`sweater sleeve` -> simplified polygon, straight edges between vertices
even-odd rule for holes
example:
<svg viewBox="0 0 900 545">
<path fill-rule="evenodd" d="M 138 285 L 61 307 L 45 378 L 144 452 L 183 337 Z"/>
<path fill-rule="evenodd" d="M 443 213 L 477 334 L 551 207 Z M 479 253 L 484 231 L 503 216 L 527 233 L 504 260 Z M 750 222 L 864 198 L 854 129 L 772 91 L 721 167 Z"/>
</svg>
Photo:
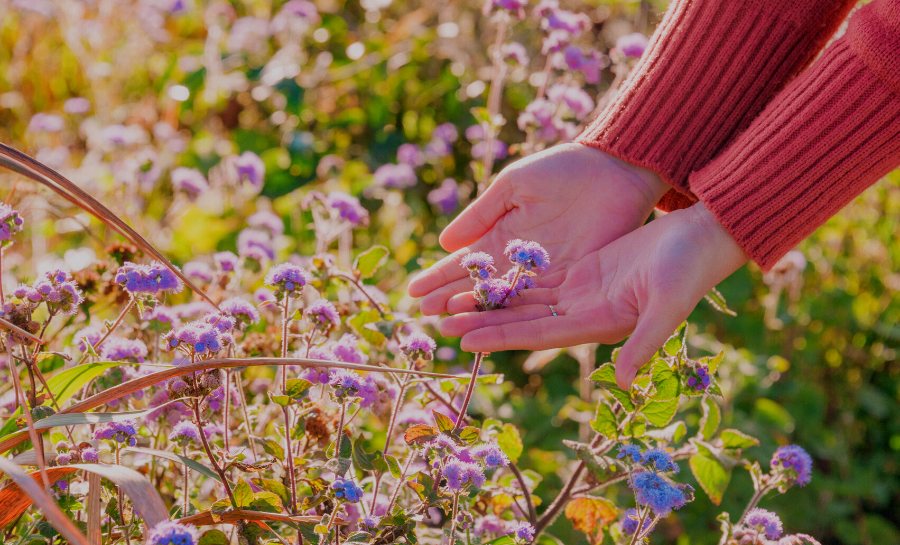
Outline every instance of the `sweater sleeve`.
<svg viewBox="0 0 900 545">
<path fill-rule="evenodd" d="M 820 58 L 776 96 L 753 123 L 719 156 L 689 178 L 690 190 L 710 209 L 741 246 L 765 270 L 770 269 L 779 258 L 875 181 L 900 164 L 900 0 L 875 0 L 852 15 L 846 34 L 830 46 Z"/>
<path fill-rule="evenodd" d="M 708 163 L 737 134 L 744 130 L 785 83 L 809 64 L 851 9 L 856 0 L 674 0 L 670 6 L 641 59 L 614 99 L 578 138 L 577 142 L 593 146 L 628 162 L 658 172 L 673 188 L 658 205 L 666 211 L 697 202 L 688 185 L 688 175 Z"/>
</svg>

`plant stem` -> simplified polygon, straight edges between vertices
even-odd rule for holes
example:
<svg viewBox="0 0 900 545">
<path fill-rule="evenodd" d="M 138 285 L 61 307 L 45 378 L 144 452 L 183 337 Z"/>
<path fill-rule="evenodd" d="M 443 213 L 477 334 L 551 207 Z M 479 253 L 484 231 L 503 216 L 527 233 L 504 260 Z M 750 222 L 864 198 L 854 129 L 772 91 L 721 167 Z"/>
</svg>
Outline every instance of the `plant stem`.
<svg viewBox="0 0 900 545">
<path fill-rule="evenodd" d="M 473 366 L 470 383 L 468 386 L 463 403 L 459 411 L 455 426 L 458 428 L 463 426 L 467 409 L 473 393 L 481 363 L 483 358 L 483 352 L 477 352 Z"/>
<path fill-rule="evenodd" d="M 536 523 L 537 519 L 535 508 L 532 501 L 530 492 L 527 487 L 523 476 L 518 468 L 514 463 L 510 461 L 509 468 L 516 477 L 520 484 L 521 490 L 522 488 L 524 498 L 527 504 L 529 520 L 533 527 Z"/>
<path fill-rule="evenodd" d="M 136 303 L 136 299 L 132 296 L 129 302 L 125 308 L 120 314 L 117 319 L 109 330 L 96 344 L 92 346 L 92 347 L 95 352 L 117 328 L 121 323 L 124 318 L 134 305 Z M 79 364 L 84 362 L 90 351 L 86 351 L 79 362 Z"/>
<path fill-rule="evenodd" d="M 390 419 L 385 441 L 385 445 L 382 452 L 386 455 L 390 446 L 393 430 L 396 422 L 396 418 L 401 406 L 405 390 L 409 381 L 408 376 L 403 379 Z M 380 490 L 380 483 L 383 473 L 379 471 L 375 479 L 373 490 L 373 497 L 370 509 L 374 512 L 375 507 Z"/>
<path fill-rule="evenodd" d="M 451 531 L 449 539 L 449 545 L 455 545 L 455 538 L 457 527 L 457 521 L 459 498 L 459 493 L 454 494 L 453 503 L 452 514 Z"/>
<path fill-rule="evenodd" d="M 403 469 L 399 480 L 389 502 L 386 512 L 388 514 L 390 513 L 405 479 L 409 467 L 415 456 L 415 451 L 411 450 Z M 371 509 L 374 514 L 374 502 Z"/>
<path fill-rule="evenodd" d="M 41 476 L 47 494 L 50 495 L 50 483 L 46 471 L 43 447 L 42 436 L 35 430 L 30 408 L 27 402 L 18 372 L 15 363 L 10 343 L 10 335 L 7 335 L 6 344 L 10 373 L 13 377 L 13 385 L 16 391 L 16 399 L 20 400 L 22 411 L 25 417 L 30 437 L 34 447 Z"/>
<path fill-rule="evenodd" d="M 634 533 L 630 542 L 630 545 L 634 545 L 638 542 L 638 538 L 642 533 L 643 524 L 647 514 L 649 512 L 649 508 L 645 508 L 644 510 L 641 510 L 637 528 Z"/>
<path fill-rule="evenodd" d="M 120 487 L 116 484 L 118 508 L 120 522 L 123 528 L 123 533 L 126 539 L 126 542 L 130 543 L 129 534 L 130 533 L 125 526 L 124 513 L 124 502 L 123 493 Z M 121 449 L 117 440 L 116 442 L 115 465 L 121 465 L 120 460 L 120 455 Z"/>
<path fill-rule="evenodd" d="M 234 496 L 223 469 L 220 466 L 214 457 L 206 437 L 203 427 L 198 399 L 192 399 L 192 405 L 201 441 L 203 445 L 206 454 L 213 468 L 219 476 L 226 491 L 232 505 L 236 509 L 238 508 Z"/>
<path fill-rule="evenodd" d="M 183 518 L 188 516 L 189 501 L 188 480 L 188 469 L 187 464 L 183 464 L 184 476 L 184 500 L 182 514 Z M 186 459 L 187 457 L 186 445 L 183 449 L 183 454 Z"/>
<path fill-rule="evenodd" d="M 234 376 L 237 389 L 245 422 L 245 427 L 249 438 L 253 434 L 250 425 L 250 420 L 242 385 L 240 373 L 235 373 Z M 254 456 L 254 460 L 259 459 L 255 447 L 255 442 L 251 439 L 247 442 L 249 442 L 251 450 Z"/>
<path fill-rule="evenodd" d="M 585 469 L 586 465 L 583 461 L 578 464 L 561 491 L 538 520 L 535 526 L 535 536 L 537 537 L 555 518 L 564 505 L 568 503 L 572 490 Z M 603 435 L 597 434 L 589 446 L 593 449 L 599 446 L 603 439 Z"/>
<path fill-rule="evenodd" d="M 742 524 L 750 510 L 754 508 L 764 496 L 776 486 L 780 481 L 780 477 L 770 483 L 763 486 L 754 494 L 735 526 Z"/>
<path fill-rule="evenodd" d="M 290 410 L 288 406 L 283 406 L 282 410 L 285 422 L 285 442 L 286 444 L 285 453 L 287 465 L 287 470 L 291 494 L 291 514 L 296 514 L 297 506 L 297 499 L 294 462 L 294 455 L 292 446 Z M 289 310 L 289 299 L 287 294 L 285 294 L 282 309 L 282 336 L 281 357 L 286 359 L 288 350 Z M 281 367 L 282 383 L 282 395 L 287 395 L 287 366 Z"/>
</svg>

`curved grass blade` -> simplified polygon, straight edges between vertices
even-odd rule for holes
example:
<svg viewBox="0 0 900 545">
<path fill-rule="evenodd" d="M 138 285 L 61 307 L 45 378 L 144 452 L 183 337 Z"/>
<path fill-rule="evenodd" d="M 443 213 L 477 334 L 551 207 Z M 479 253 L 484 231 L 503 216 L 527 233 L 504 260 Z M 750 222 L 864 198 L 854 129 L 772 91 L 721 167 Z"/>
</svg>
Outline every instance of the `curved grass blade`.
<svg viewBox="0 0 900 545">
<path fill-rule="evenodd" d="M 5 521 L 0 527 L 4 526 L 16 518 L 29 507 L 32 503 L 36 503 L 43 513 L 47 521 L 70 543 L 81 545 L 89 545 L 88 539 L 62 511 L 36 480 L 41 478 L 38 472 L 30 475 L 17 465 L 8 459 L 0 457 L 0 471 L 4 472 L 15 484 L 3 489 L 0 494 L 7 493 L 0 504 L 3 508 L 0 518 Z M 50 468 L 47 472 L 60 470 L 67 470 L 67 468 Z M 69 472 L 63 471 L 59 476 Z"/>
<path fill-rule="evenodd" d="M 217 481 L 221 482 L 220 478 L 213 470 L 206 466 L 189 458 L 184 457 L 171 452 L 139 447 L 128 447 L 122 452 L 130 452 L 139 453 L 162 458 L 178 463 L 184 464 L 189 468 Z"/>
<path fill-rule="evenodd" d="M 119 465 L 95 464 L 72 464 L 62 468 L 71 468 L 97 474 L 112 481 L 127 495 L 147 526 L 151 528 L 160 522 L 169 520 L 168 511 L 159 494 L 148 479 L 135 470 Z"/>
<path fill-rule="evenodd" d="M 60 426 L 73 426 L 87 424 L 95 424 L 113 422 L 118 422 L 135 419 L 142 418 L 166 406 L 180 400 L 173 400 L 163 404 L 143 410 L 137 411 L 114 412 L 100 413 L 59 413 L 35 422 L 34 426 L 36 430 L 42 430 Z"/>
<path fill-rule="evenodd" d="M 427 372 L 410 369 L 403 369 L 302 358 L 228 358 L 212 359 L 170 368 L 137 378 L 113 387 L 60 411 L 56 415 L 83 413 L 106 404 L 111 401 L 171 378 L 207 369 L 258 366 L 276 366 L 295 365 L 307 367 L 341 368 L 371 372 L 388 373 L 455 379 L 461 377 L 454 375 Z M 27 440 L 27 432 L 23 430 L 0 437 L 0 453 L 3 453 Z"/>
<path fill-rule="evenodd" d="M 67 200 L 91 214 L 112 229 L 116 231 L 132 243 L 162 263 L 181 279 L 190 289 L 201 296 L 218 309 L 217 305 L 209 298 L 207 294 L 198 288 L 161 253 L 125 222 L 96 199 L 68 179 L 31 157 L 7 145 L 0 143 L 0 164 L 49 188 Z"/>
</svg>

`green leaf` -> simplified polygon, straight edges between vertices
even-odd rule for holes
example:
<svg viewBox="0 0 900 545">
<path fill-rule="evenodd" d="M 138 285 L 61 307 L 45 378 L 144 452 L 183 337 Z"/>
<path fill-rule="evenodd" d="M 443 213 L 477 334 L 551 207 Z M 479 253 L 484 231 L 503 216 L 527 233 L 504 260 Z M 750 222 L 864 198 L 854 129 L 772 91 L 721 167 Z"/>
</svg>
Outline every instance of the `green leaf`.
<svg viewBox="0 0 900 545">
<path fill-rule="evenodd" d="M 252 437 L 252 440 L 261 446 L 267 454 L 268 454 L 279 460 L 284 460 L 284 451 L 283 447 L 273 440 L 269 440 L 257 437 Z"/>
<path fill-rule="evenodd" d="M 614 470 L 614 467 L 604 457 L 596 455 L 592 452 L 590 446 L 584 443 L 567 440 L 562 441 L 568 447 L 573 449 L 580 460 L 584 462 L 586 467 L 596 479 L 599 483 L 609 477 Z"/>
<path fill-rule="evenodd" d="M 728 307 L 724 297 L 714 286 L 704 297 L 715 310 L 731 316 L 737 316 L 737 313 Z"/>
<path fill-rule="evenodd" d="M 184 464 L 189 468 L 217 481 L 221 482 L 219 475 L 210 468 L 189 458 L 178 455 L 172 452 L 138 447 L 129 447 L 122 450 L 125 452 L 133 452 L 140 453 L 165 459 L 178 463 Z"/>
<path fill-rule="evenodd" d="M 703 415 L 700 422 L 700 434 L 706 439 L 712 438 L 716 432 L 721 422 L 721 410 L 714 400 L 706 396 L 702 401 Z"/>
<path fill-rule="evenodd" d="M 249 508 L 253 500 L 254 493 L 248 483 L 241 479 L 232 491 L 237 507 L 243 509 Z"/>
<path fill-rule="evenodd" d="M 325 464 L 325 468 L 330 470 L 339 476 L 343 477 L 351 467 L 351 461 L 346 458 L 332 458 Z"/>
<path fill-rule="evenodd" d="M 666 342 L 663 348 L 665 353 L 670 356 L 675 357 L 683 347 L 684 340 L 684 336 L 681 331 L 685 328 L 686 322 L 682 322 L 678 327 L 670 338 Z"/>
<path fill-rule="evenodd" d="M 353 267 L 358 277 L 363 278 L 371 278 L 378 269 L 386 263 L 389 252 L 385 246 L 376 245 L 358 255 L 354 262 Z"/>
<path fill-rule="evenodd" d="M 347 324 L 361 337 L 374 346 L 381 349 L 388 338 L 378 330 L 367 327 L 368 324 L 372 324 L 381 320 L 379 312 L 374 309 L 369 309 L 360 312 L 347 320 Z"/>
<path fill-rule="evenodd" d="M 269 398 L 273 402 L 283 407 L 286 407 L 294 403 L 288 395 L 280 395 L 272 394 L 271 392 L 267 392 Z"/>
<path fill-rule="evenodd" d="M 641 411 L 649 423 L 657 427 L 662 427 L 667 425 L 675 415 L 679 404 L 679 400 L 676 396 L 676 398 L 664 401 L 652 401 L 646 405 Z"/>
<path fill-rule="evenodd" d="M 615 438 L 617 434 L 617 420 L 610 406 L 604 401 L 598 402 L 595 419 L 590 422 L 593 429 L 598 432 L 609 438 Z"/>
<path fill-rule="evenodd" d="M 366 532 L 355 532 L 349 535 L 344 542 L 351 543 L 365 543 L 371 540 L 370 534 Z"/>
<path fill-rule="evenodd" d="M 515 426 L 505 422 L 501 431 L 497 437 L 497 443 L 501 450 L 505 453 L 512 463 L 516 463 L 523 451 L 523 444 L 519 432 Z"/>
<path fill-rule="evenodd" d="M 140 411 L 113 412 L 107 413 L 71 413 L 57 414 L 38 420 L 34 422 L 35 429 L 46 429 L 59 426 L 68 426 L 114 422 L 120 422 L 125 420 L 140 419 L 171 403 L 181 402 L 177 400 L 174 400 L 159 406 Z"/>
<path fill-rule="evenodd" d="M 630 398 L 630 394 L 620 389 L 615 382 L 615 369 L 612 363 L 606 363 L 593 372 L 588 379 L 597 382 L 599 386 L 608 389 L 613 396 L 620 402 L 627 411 L 633 411 L 635 407 Z"/>
<path fill-rule="evenodd" d="M 318 545 L 320 542 L 320 536 L 315 532 L 316 524 L 312 522 L 301 522 L 296 524 L 302 537 L 303 536 L 304 540 L 308 542 L 313 545 Z"/>
<path fill-rule="evenodd" d="M 289 490 L 283 483 L 270 479 L 255 478 L 251 480 L 255 485 L 262 489 L 275 494 L 279 497 L 283 505 L 289 504 L 291 499 Z"/>
<path fill-rule="evenodd" d="M 730 480 L 731 470 L 723 467 L 716 459 L 700 454 L 690 457 L 689 464 L 693 474 L 698 482 L 714 504 L 719 505 Z"/>
<path fill-rule="evenodd" d="M 718 367 L 722 361 L 724 357 L 724 351 L 722 351 L 715 356 L 711 358 L 701 358 L 700 362 L 701 361 L 707 364 L 711 375 L 716 373 Z"/>
<path fill-rule="evenodd" d="M 470 426 L 465 426 L 467 427 L 454 429 L 451 433 L 452 436 L 457 437 L 466 444 L 471 445 L 478 441 L 480 439 L 481 431 L 477 428 Z"/>
<path fill-rule="evenodd" d="M 388 455 L 384 455 L 384 458 L 388 465 L 389 470 L 391 474 L 394 478 L 401 478 L 401 469 L 397 460 L 394 456 Z"/>
<path fill-rule="evenodd" d="M 281 499 L 278 495 L 268 491 L 262 491 L 254 493 L 250 505 L 251 510 L 274 513 L 281 513 L 283 510 Z"/>
<path fill-rule="evenodd" d="M 653 400 L 664 401 L 674 399 L 680 395 L 680 381 L 678 376 L 663 359 L 657 359 L 653 364 L 651 371 L 652 381 L 656 388 L 656 392 L 653 396 Z"/>
<path fill-rule="evenodd" d="M 310 381 L 303 379 L 288 379 L 286 382 L 286 394 L 295 400 L 299 400 L 313 385 Z"/>
<path fill-rule="evenodd" d="M 376 469 L 372 461 L 373 456 L 366 452 L 363 445 L 363 439 L 360 437 L 355 440 L 352 445 L 352 455 L 355 466 L 362 471 L 370 471 Z"/>
<path fill-rule="evenodd" d="M 208 530 L 202 534 L 197 545 L 229 545 L 230 541 L 226 535 L 222 531 L 213 529 L 215 530 Z"/>
<path fill-rule="evenodd" d="M 722 439 L 724 448 L 741 448 L 741 449 L 759 445 L 759 440 L 735 429 L 724 429 L 720 434 L 720 438 Z"/>
<path fill-rule="evenodd" d="M 447 432 L 455 428 L 455 423 L 450 418 L 443 414 L 436 411 L 432 410 L 433 415 L 438 428 L 442 432 Z"/>
<path fill-rule="evenodd" d="M 680 442 L 684 437 L 686 435 L 687 429 L 683 421 L 678 421 L 662 429 L 652 430 L 648 430 L 645 432 L 645 436 L 661 441 L 672 443 Z"/>
</svg>

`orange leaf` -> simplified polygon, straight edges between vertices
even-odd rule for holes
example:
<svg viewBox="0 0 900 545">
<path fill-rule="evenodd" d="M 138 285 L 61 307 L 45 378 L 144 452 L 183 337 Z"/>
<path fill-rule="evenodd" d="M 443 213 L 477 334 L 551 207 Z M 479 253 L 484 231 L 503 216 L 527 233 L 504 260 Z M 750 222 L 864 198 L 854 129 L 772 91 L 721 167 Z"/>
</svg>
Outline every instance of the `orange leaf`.
<svg viewBox="0 0 900 545">
<path fill-rule="evenodd" d="M 572 523 L 574 528 L 587 534 L 589 539 L 593 539 L 594 535 L 598 530 L 617 519 L 618 511 L 614 504 L 605 498 L 593 497 L 581 497 L 570 501 L 565 510 L 565 515 Z"/>
<path fill-rule="evenodd" d="M 422 424 L 417 424 L 407 429 L 404 436 L 404 439 L 407 444 L 416 443 L 423 443 L 431 440 L 439 433 L 439 429 Z"/>
</svg>

